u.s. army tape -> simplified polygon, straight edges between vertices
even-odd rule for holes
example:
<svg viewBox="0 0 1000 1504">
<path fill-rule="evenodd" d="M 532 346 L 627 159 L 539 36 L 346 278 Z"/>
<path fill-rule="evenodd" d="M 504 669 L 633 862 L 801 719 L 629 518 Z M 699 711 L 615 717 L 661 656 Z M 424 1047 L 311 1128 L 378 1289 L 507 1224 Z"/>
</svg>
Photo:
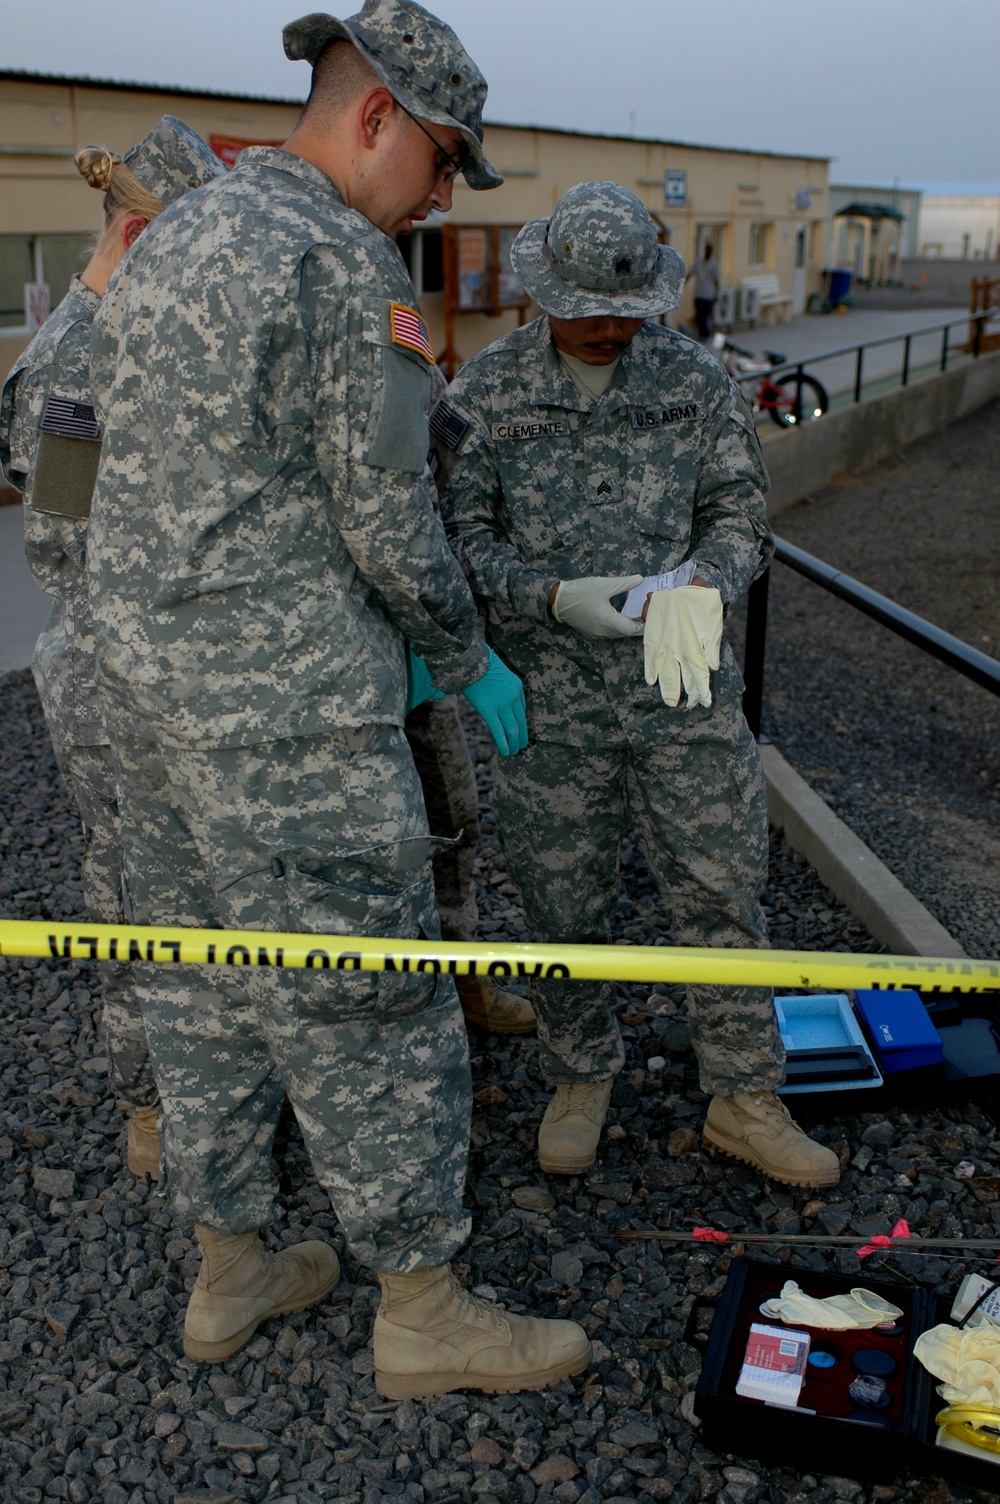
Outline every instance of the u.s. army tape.
<svg viewBox="0 0 1000 1504">
<path fill-rule="evenodd" d="M 455 943 L 363 937 L 116 925 L 57 924 L 45 921 L 0 920 L 0 956 L 87 960 L 113 960 L 172 965 L 213 965 L 490 975 L 501 978 L 549 978 L 657 983 L 691 983 L 809 988 L 914 988 L 924 992 L 976 992 L 1000 989 L 1000 960 L 659 946 Z"/>
</svg>

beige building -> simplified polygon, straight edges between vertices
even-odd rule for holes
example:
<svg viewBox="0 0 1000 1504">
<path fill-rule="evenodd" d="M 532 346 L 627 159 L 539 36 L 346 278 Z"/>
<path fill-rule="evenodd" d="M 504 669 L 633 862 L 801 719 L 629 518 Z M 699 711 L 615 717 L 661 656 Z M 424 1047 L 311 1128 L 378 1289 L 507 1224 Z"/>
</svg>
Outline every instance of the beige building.
<svg viewBox="0 0 1000 1504">
<path fill-rule="evenodd" d="M 645 203 L 668 240 L 690 265 L 707 241 L 713 244 L 727 294 L 718 307 L 719 321 L 775 321 L 804 310 L 810 293 L 820 290 L 828 227 L 828 159 L 756 153 L 648 139 L 599 136 L 543 128 L 491 124 L 486 127 L 486 152 L 507 178 L 501 189 L 474 193 L 459 179 L 449 220 L 430 222 L 402 241 L 438 355 L 465 358 L 532 313 L 510 275 L 504 254 L 511 234 L 528 219 L 548 215 L 563 190 L 586 179 L 609 178 L 633 190 Z M 281 141 L 292 131 L 301 103 L 0 71 L 0 377 L 6 374 L 47 306 L 58 303 L 100 225 L 100 198 L 82 182 L 72 163 L 72 151 L 91 142 L 123 153 L 166 112 L 181 116 L 230 162 L 244 143 Z M 693 312 L 690 291 L 673 321 L 686 322 Z"/>
</svg>

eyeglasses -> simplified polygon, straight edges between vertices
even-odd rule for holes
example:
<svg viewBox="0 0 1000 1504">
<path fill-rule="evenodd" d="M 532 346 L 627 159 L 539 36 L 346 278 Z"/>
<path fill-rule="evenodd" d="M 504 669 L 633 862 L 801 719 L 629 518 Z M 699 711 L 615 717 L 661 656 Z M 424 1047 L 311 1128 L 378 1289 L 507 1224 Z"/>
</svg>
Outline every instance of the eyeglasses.
<svg viewBox="0 0 1000 1504">
<path fill-rule="evenodd" d="M 449 164 L 445 169 L 439 160 L 438 167 L 438 173 L 444 183 L 452 183 L 465 169 L 469 161 L 470 151 L 467 145 L 463 145 L 460 156 L 455 157 L 448 153 L 419 119 L 397 100 L 399 106 L 436 147 L 440 157 Z"/>
</svg>

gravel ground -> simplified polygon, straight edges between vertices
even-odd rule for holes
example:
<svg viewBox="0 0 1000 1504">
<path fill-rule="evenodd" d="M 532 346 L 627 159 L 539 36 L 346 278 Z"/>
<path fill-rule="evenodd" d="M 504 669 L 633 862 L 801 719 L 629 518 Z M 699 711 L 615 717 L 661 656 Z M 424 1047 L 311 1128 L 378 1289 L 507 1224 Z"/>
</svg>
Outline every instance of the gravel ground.
<svg viewBox="0 0 1000 1504">
<path fill-rule="evenodd" d="M 198 1260 L 155 1188 L 123 1170 L 123 1116 L 107 1094 L 95 968 L 0 957 L 0 1498 L 11 1503 L 226 1504 L 227 1500 L 414 1504 L 659 1504 L 717 1498 L 724 1504 L 964 1504 L 973 1495 L 915 1472 L 886 1487 L 769 1468 L 704 1448 L 691 1413 L 700 1355 L 680 1338 L 694 1296 L 721 1290 L 729 1251 L 703 1246 L 623 1241 L 621 1229 L 688 1229 L 696 1224 L 773 1233 L 763 1255 L 787 1260 L 789 1232 L 856 1233 L 860 1241 L 905 1214 L 916 1233 L 1000 1237 L 1000 1144 L 992 1121 L 967 1104 L 834 1116 L 831 1109 L 814 1134 L 837 1149 L 846 1167 L 841 1185 L 825 1197 L 769 1186 L 730 1160 L 713 1160 L 698 1145 L 705 1100 L 698 1093 L 681 992 L 673 988 L 620 988 L 627 1071 L 616 1081 L 611 1127 L 594 1171 L 583 1179 L 545 1178 L 533 1157 L 544 1087 L 532 1042 L 473 1036 L 475 1083 L 469 1202 L 475 1231 L 463 1253 L 469 1284 L 518 1308 L 582 1320 L 596 1347 L 588 1374 L 533 1397 L 459 1394 L 435 1402 L 386 1403 L 373 1391 L 369 1337 L 377 1291 L 370 1277 L 344 1258 L 344 1281 L 318 1309 L 267 1324 L 239 1356 L 218 1368 L 194 1365 L 180 1352 L 180 1321 Z M 995 782 L 995 704 L 946 680 L 920 692 L 920 663 L 905 662 L 905 705 L 893 689 L 890 717 L 870 642 L 850 656 L 817 594 L 795 597 L 795 576 L 786 574 L 774 605 L 767 728 L 793 761 L 869 840 L 868 810 L 884 834 L 881 852 L 907 878 L 934 859 L 933 891 L 921 895 L 973 947 L 996 954 L 986 912 L 963 932 L 964 889 L 945 883 L 942 854 L 930 854 L 924 838 L 944 814 L 979 854 Z M 0 914 L 70 919 L 80 913 L 80 839 L 58 778 L 29 673 L 0 679 Z M 871 938 L 776 837 L 766 900 L 774 946 L 871 952 Z M 834 550 L 852 550 L 856 527 L 835 522 L 832 497 L 802 510 L 802 527 L 826 518 L 830 537 L 804 536 L 797 516 L 782 518 L 782 531 L 959 631 L 956 619 L 903 589 L 897 548 L 871 546 L 872 569 Z M 283 1123 L 278 1146 L 286 1218 L 271 1239 L 338 1238 L 328 1203 L 311 1175 L 295 1123 Z M 478 870 L 484 935 L 527 938 L 489 817 L 490 763 L 475 731 L 484 825 Z M 667 930 L 646 868 L 626 841 L 616 934 L 624 943 L 666 940 Z M 892 1253 L 864 1263 L 868 1276 L 890 1275 L 948 1293 L 965 1270 L 965 1260 Z M 852 1251 L 797 1251 L 797 1262 L 857 1274 Z M 969 587 L 946 540 L 930 548 L 960 596 Z M 916 718 L 909 696 L 934 694 L 937 720 Z M 940 469 L 953 523 L 956 467 Z M 860 506 L 860 489 L 838 492 L 838 504 Z M 896 470 L 877 483 L 903 494 Z M 901 770 L 902 749 L 913 750 L 914 772 Z M 891 741 L 884 759 L 870 723 Z"/>
<path fill-rule="evenodd" d="M 792 764 L 973 956 L 1000 957 L 1000 700 L 781 564 L 773 569 L 770 593 L 763 730 Z M 1000 520 L 996 485 L 1000 464 L 1000 402 L 995 402 L 895 458 L 780 514 L 774 525 L 778 535 L 849 574 L 989 656 L 1000 657 Z"/>
</svg>

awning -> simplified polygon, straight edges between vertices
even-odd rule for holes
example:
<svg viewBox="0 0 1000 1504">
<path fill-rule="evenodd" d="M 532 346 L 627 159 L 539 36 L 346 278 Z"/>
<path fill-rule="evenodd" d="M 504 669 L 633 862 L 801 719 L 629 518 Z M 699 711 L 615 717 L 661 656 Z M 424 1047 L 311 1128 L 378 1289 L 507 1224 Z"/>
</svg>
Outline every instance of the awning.
<svg viewBox="0 0 1000 1504">
<path fill-rule="evenodd" d="M 834 218 L 847 217 L 875 220 L 888 219 L 903 222 L 906 216 L 896 209 L 884 205 L 856 202 L 834 211 Z"/>
</svg>

